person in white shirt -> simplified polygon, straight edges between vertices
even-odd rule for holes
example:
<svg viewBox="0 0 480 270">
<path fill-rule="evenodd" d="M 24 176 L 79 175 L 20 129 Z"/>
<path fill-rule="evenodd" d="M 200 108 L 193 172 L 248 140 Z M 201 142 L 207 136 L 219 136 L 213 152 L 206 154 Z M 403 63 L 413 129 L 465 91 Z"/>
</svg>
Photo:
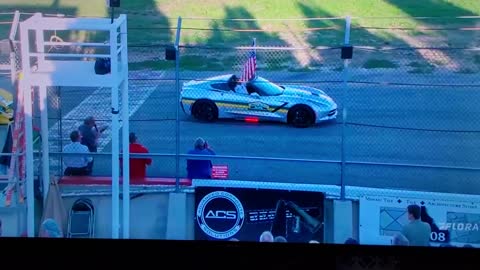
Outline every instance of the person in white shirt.
<svg viewBox="0 0 480 270">
<path fill-rule="evenodd" d="M 249 94 L 246 87 L 245 83 L 238 82 L 236 86 L 235 87 L 235 92 L 237 93 L 244 94 L 248 95 Z"/>
<path fill-rule="evenodd" d="M 72 142 L 64 147 L 63 152 L 66 153 L 76 153 L 79 155 L 66 155 L 62 158 L 66 167 L 64 174 L 66 176 L 79 176 L 90 175 L 91 171 L 89 168 L 88 163 L 94 159 L 87 155 L 90 152 L 87 146 L 81 144 L 81 135 L 79 131 L 76 130 L 70 133 L 70 138 Z"/>
<path fill-rule="evenodd" d="M 244 94 L 248 95 L 249 93 L 246 87 L 246 82 L 240 80 L 236 75 L 232 75 L 230 79 L 228 81 L 228 87 L 236 93 Z"/>
</svg>

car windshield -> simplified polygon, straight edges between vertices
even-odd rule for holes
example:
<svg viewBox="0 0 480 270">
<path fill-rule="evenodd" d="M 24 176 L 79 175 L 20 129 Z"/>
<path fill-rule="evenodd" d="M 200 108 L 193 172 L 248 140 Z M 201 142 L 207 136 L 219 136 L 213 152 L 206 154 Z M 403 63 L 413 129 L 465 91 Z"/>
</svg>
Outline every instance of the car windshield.
<svg viewBox="0 0 480 270">
<path fill-rule="evenodd" d="M 251 83 L 260 96 L 277 96 L 282 94 L 283 93 L 283 89 L 279 86 L 261 77 L 258 77 L 253 81 Z"/>
</svg>

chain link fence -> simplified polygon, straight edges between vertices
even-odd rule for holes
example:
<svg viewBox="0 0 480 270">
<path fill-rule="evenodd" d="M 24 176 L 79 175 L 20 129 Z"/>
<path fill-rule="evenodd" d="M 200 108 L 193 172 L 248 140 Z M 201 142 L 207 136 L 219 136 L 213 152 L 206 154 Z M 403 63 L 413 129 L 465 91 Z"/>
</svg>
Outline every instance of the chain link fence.
<svg viewBox="0 0 480 270">
<path fill-rule="evenodd" d="M 479 31 L 466 25 L 478 25 L 478 20 L 464 20 L 460 19 L 433 26 L 431 21 L 424 22 L 425 27 L 414 27 L 403 19 L 397 19 L 395 27 L 384 20 L 371 19 L 361 23 L 364 27 L 354 27 L 360 24 L 354 20 L 351 34 L 352 38 L 370 35 L 374 37 L 371 43 L 355 44 L 355 52 L 348 69 L 349 75 L 348 92 L 346 99 L 348 113 L 346 134 L 347 142 L 345 159 L 351 162 L 346 171 L 345 185 L 384 188 L 397 188 L 414 190 L 478 194 L 479 159 L 478 150 L 474 147 L 478 142 L 480 127 L 479 110 L 477 106 L 480 82 L 478 78 L 479 66 L 475 59 L 478 54 L 478 43 L 472 42 Z"/>
<path fill-rule="evenodd" d="M 175 62 L 164 59 L 166 50 L 174 45 L 176 27 L 174 21 L 159 21 L 154 28 L 129 24 L 129 58 L 130 128 L 153 155 L 153 163 L 146 172 L 151 177 L 186 177 L 186 155 L 197 137 L 204 137 L 217 154 L 212 160 L 215 165 L 229 165 L 229 179 L 236 180 L 328 184 L 476 194 L 480 193 L 480 187 L 476 182 L 480 174 L 479 142 L 480 122 L 478 105 L 480 98 L 478 31 L 459 24 L 437 29 L 419 29 L 397 20 L 393 26 L 380 19 L 353 18 L 349 35 L 345 36 L 345 19 L 334 18 L 308 22 L 300 28 L 271 24 L 269 29 L 261 29 L 254 21 L 238 22 L 215 21 L 200 28 L 195 20 L 184 20 L 180 35 L 178 71 Z M 178 93 L 186 82 L 204 82 L 210 77 L 235 74 L 239 77 L 251 51 L 250 44 L 256 38 L 257 75 L 281 86 L 304 86 L 322 90 L 337 103 L 337 119 L 299 130 L 286 123 L 289 110 L 283 109 L 276 120 L 253 123 L 244 117 L 234 120 L 224 118 L 209 124 L 192 117 L 191 111 L 181 109 Z M 53 87 L 48 89 L 49 103 L 49 139 L 51 152 L 59 152 L 69 140 L 68 134 L 80 125 L 85 117 L 94 116 L 100 125 L 108 125 L 110 118 L 110 89 L 83 89 L 76 87 Z M 111 175 L 110 134 L 100 139 L 100 152 L 94 167 L 94 175 Z M 238 111 L 253 102 L 234 94 L 218 106 Z M 354 46 L 353 58 L 349 60 L 340 59 L 345 41 Z M 52 172 L 62 174 L 61 157 L 52 153 Z M 280 95 L 269 98 L 274 104 L 284 101 Z M 181 156 L 177 169 L 177 148 Z M 178 78 L 180 89 L 175 86 Z M 198 98 L 205 98 L 199 91 Z"/>
</svg>

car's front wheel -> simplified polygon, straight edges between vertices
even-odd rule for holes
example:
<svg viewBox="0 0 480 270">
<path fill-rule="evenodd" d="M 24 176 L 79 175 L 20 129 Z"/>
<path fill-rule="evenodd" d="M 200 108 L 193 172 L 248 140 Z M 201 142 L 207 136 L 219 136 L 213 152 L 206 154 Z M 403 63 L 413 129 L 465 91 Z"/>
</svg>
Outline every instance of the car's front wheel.
<svg viewBox="0 0 480 270">
<path fill-rule="evenodd" d="M 315 114 L 313 110 L 309 107 L 305 105 L 298 105 L 291 108 L 288 113 L 288 123 L 294 126 L 295 127 L 303 128 L 308 127 L 314 124 L 315 122 Z"/>
<path fill-rule="evenodd" d="M 192 111 L 192 116 L 196 119 L 201 121 L 212 122 L 218 119 L 218 109 L 216 105 L 212 101 L 208 100 L 198 100 L 193 104 Z"/>
</svg>

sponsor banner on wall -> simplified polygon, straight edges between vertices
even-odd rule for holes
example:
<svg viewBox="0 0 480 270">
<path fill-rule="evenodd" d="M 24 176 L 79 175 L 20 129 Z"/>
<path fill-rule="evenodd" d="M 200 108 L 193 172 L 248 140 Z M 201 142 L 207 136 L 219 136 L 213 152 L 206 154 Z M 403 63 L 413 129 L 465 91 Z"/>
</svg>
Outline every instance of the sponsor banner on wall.
<svg viewBox="0 0 480 270">
<path fill-rule="evenodd" d="M 296 191 L 264 189 L 244 188 L 200 187 L 195 187 L 195 240 L 229 240 L 233 238 L 243 241 L 258 241 L 263 231 L 271 231 L 274 236 L 284 236 L 288 242 L 307 242 L 311 240 L 323 241 L 324 202 L 325 196 L 320 192 Z"/>
<path fill-rule="evenodd" d="M 421 217 L 422 221 L 429 223 L 432 230 L 430 237 L 431 245 L 436 246 L 443 244 L 450 244 L 456 246 L 461 246 L 468 244 L 476 247 L 480 247 L 480 203 L 470 202 L 427 200 L 408 198 L 373 196 L 365 196 L 360 199 L 360 227 L 359 231 L 361 244 L 370 244 L 391 245 L 392 236 L 397 233 L 401 232 L 404 225 L 408 223 L 407 206 L 413 204 L 421 206 Z"/>
</svg>

